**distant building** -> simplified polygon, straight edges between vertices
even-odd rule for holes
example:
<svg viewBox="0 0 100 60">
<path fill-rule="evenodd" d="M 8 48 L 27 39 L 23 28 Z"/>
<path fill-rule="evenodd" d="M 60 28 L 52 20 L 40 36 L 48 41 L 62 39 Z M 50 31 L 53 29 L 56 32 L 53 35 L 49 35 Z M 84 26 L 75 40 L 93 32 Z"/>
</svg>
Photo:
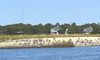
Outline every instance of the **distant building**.
<svg viewBox="0 0 100 60">
<path fill-rule="evenodd" d="M 50 32 L 52 33 L 50 34 L 57 34 L 58 36 L 59 32 L 57 32 L 61 29 L 60 28 L 59 26 L 53 26 L 55 27 L 51 28 Z"/>
<path fill-rule="evenodd" d="M 21 31 L 17 31 L 16 34 L 23 34 L 25 32 Z"/>
<path fill-rule="evenodd" d="M 93 31 L 93 28 L 91 26 L 86 28 L 82 31 L 84 32 L 82 33 L 89 34 Z"/>
</svg>

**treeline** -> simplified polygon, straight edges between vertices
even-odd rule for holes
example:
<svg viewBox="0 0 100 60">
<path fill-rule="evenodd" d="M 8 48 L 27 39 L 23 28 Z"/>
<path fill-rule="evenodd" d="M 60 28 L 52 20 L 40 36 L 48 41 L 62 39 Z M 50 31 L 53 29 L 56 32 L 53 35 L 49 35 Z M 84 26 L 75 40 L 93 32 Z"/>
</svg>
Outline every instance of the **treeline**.
<svg viewBox="0 0 100 60">
<path fill-rule="evenodd" d="M 76 23 L 69 24 L 65 23 L 66 24 L 61 24 L 57 23 L 54 25 L 50 23 L 44 24 L 46 25 L 41 24 L 35 25 L 28 24 L 18 23 L 20 24 L 15 24 L 3 26 L 0 26 L 0 34 L 50 34 L 50 29 L 55 26 L 57 25 L 58 26 L 59 25 L 61 29 L 59 31 L 60 34 L 64 34 L 67 27 L 68 29 L 68 33 L 70 34 L 83 33 L 83 29 L 87 27 L 92 26 L 93 30 L 92 34 L 100 34 L 100 24 L 98 23 L 99 24 L 94 23 L 81 25 L 76 25 Z"/>
</svg>

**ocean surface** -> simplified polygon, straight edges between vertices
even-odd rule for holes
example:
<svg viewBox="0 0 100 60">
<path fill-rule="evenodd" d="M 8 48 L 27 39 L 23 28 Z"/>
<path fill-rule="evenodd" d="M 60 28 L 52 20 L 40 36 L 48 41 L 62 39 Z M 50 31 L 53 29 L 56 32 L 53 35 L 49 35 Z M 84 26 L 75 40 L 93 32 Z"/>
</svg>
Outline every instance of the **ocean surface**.
<svg viewBox="0 0 100 60">
<path fill-rule="evenodd" d="M 93 47 L 78 47 L 64 48 L 29 48 L 15 49 L 0 49 L 0 60 L 100 60 L 100 46 L 95 46 Z"/>
</svg>

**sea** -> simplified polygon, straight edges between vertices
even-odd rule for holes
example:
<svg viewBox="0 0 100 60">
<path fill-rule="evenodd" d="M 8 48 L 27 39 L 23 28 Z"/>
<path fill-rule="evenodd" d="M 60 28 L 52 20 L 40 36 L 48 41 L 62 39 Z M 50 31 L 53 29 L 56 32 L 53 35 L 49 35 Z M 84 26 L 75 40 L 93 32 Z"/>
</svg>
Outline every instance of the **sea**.
<svg viewBox="0 0 100 60">
<path fill-rule="evenodd" d="M 7 49 L 0 49 L 0 60 L 100 60 L 100 46 L 93 46 L 91 47 L 69 47 L 65 48 L 67 47 L 63 48 L 21 48 Z"/>
</svg>

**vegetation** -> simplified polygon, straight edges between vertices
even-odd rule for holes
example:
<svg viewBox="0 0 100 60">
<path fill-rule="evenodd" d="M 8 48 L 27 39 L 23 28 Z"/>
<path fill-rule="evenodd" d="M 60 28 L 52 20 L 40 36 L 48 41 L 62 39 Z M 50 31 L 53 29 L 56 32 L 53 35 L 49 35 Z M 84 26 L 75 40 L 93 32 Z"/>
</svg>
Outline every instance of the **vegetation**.
<svg viewBox="0 0 100 60">
<path fill-rule="evenodd" d="M 50 46 L 47 47 L 75 47 L 72 41 L 70 39 L 68 42 L 62 41 L 64 42 L 57 42 Z"/>
<path fill-rule="evenodd" d="M 20 24 L 15 24 L 3 26 L 0 26 L 0 34 L 6 35 L 10 35 L 23 34 L 50 34 L 50 30 L 53 26 L 58 25 L 62 28 L 59 30 L 59 31 L 60 34 L 64 34 L 67 27 L 68 29 L 68 34 L 79 34 L 83 33 L 83 29 L 87 27 L 92 26 L 94 30 L 91 34 L 100 34 L 100 24 L 98 23 L 99 24 L 94 23 L 81 25 L 76 25 L 76 23 L 68 24 L 64 23 L 66 24 L 61 24 L 57 23 L 54 25 L 50 23 L 44 24 L 46 25 L 41 24 L 35 25 L 28 24 L 18 23 Z"/>
<path fill-rule="evenodd" d="M 0 42 L 10 41 L 9 40 L 11 41 L 12 40 L 24 39 L 37 38 L 48 38 L 63 37 L 100 37 L 100 24 L 99 23 L 97 24 L 93 23 L 91 24 L 77 25 L 75 24 L 77 23 L 67 24 L 61 24 L 57 23 L 54 25 L 50 23 L 44 24 L 46 25 L 41 24 L 35 25 L 28 24 L 18 23 L 20 24 L 15 24 L 3 26 L 0 26 Z M 49 46 L 42 46 L 45 47 L 74 47 L 74 45 L 72 41 L 70 39 L 68 42 L 62 41 L 64 42 L 56 42 L 53 44 Z M 50 35 L 50 29 L 55 26 L 58 26 L 59 25 L 61 29 L 59 31 L 60 34 L 58 35 Z M 92 26 L 94 30 L 91 34 L 83 34 L 83 29 L 87 27 L 89 27 Z M 66 34 L 64 34 L 67 27 L 68 31 L 68 34 L 64 35 Z"/>
<path fill-rule="evenodd" d="M 70 34 L 66 35 L 62 34 L 58 35 L 52 35 L 40 34 L 41 35 L 37 34 L 39 35 L 0 35 L 0 39 L 1 41 L 10 40 L 23 39 L 36 38 L 48 38 L 61 37 L 100 37 L 100 34 L 88 34 L 90 35 L 84 34 Z"/>
<path fill-rule="evenodd" d="M 53 48 L 66 47 L 74 47 L 76 46 L 72 43 L 74 42 L 69 41 L 65 43 L 64 42 L 62 43 L 56 43 L 52 45 L 42 46 L 44 47 Z"/>
<path fill-rule="evenodd" d="M 100 24 L 98 23 L 99 24 L 94 23 L 81 25 L 76 25 L 76 23 L 68 24 L 64 23 L 66 24 L 61 24 L 57 23 L 54 25 L 50 23 L 44 24 L 46 25 L 40 24 L 36 25 L 26 24 L 21 23 L 17 24 L 14 24 L 10 25 L 0 26 L 0 40 L 5 41 L 6 40 L 10 40 L 8 39 L 12 40 L 19 39 L 34 38 L 43 38 L 58 37 L 78 37 L 85 36 L 83 37 L 87 36 L 85 37 L 89 36 L 93 37 L 91 36 L 95 37 L 100 36 Z M 58 25 L 62 28 L 59 30 L 60 35 L 50 35 L 50 29 L 54 26 L 56 25 Z M 84 28 L 88 27 L 91 26 L 92 26 L 94 30 L 91 34 L 87 35 L 82 32 Z M 68 35 L 66 35 L 64 34 L 67 27 L 68 29 Z"/>
</svg>

